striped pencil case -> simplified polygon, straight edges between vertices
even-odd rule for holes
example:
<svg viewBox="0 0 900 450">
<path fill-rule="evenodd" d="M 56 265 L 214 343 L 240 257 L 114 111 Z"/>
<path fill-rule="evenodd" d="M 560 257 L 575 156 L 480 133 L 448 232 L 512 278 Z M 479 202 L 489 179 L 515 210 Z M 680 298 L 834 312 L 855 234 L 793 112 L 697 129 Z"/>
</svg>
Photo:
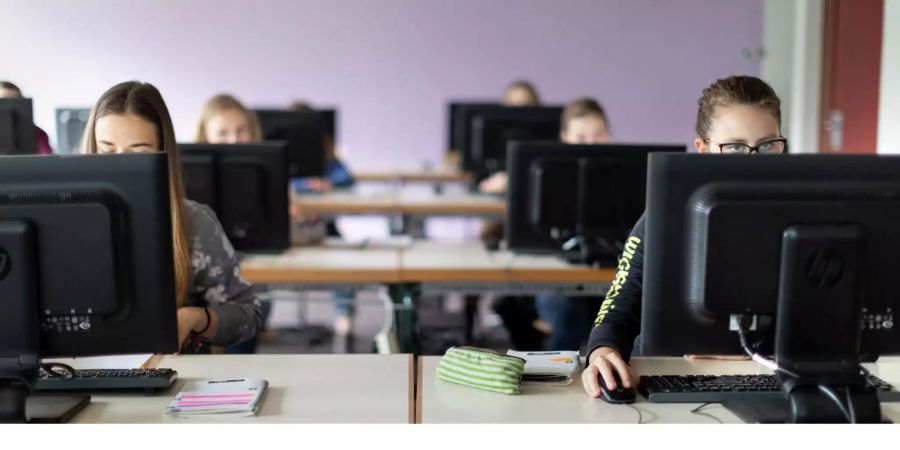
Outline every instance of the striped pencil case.
<svg viewBox="0 0 900 450">
<path fill-rule="evenodd" d="M 484 390 L 514 395 L 519 393 L 525 363 L 524 359 L 498 354 L 487 350 L 464 347 L 451 347 L 441 359 L 436 370 L 437 377 L 442 380 Z"/>
</svg>

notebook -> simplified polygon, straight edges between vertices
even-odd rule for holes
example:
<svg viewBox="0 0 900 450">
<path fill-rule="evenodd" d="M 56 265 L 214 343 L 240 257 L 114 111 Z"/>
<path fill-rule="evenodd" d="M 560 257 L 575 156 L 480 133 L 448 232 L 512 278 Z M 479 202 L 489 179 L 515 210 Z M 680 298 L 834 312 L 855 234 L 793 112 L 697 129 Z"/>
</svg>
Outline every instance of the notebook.
<svg viewBox="0 0 900 450">
<path fill-rule="evenodd" d="M 560 384 L 567 385 L 572 382 L 581 367 L 578 351 L 547 351 L 529 352 L 508 350 L 507 355 L 521 358 L 526 361 L 522 378 L 522 383 Z"/>
<path fill-rule="evenodd" d="M 269 383 L 264 379 L 244 378 L 240 379 L 212 380 L 197 381 L 186 383 L 166 409 L 166 413 L 177 417 L 210 416 L 245 417 L 255 415 L 261 404 L 262 397 Z"/>
</svg>

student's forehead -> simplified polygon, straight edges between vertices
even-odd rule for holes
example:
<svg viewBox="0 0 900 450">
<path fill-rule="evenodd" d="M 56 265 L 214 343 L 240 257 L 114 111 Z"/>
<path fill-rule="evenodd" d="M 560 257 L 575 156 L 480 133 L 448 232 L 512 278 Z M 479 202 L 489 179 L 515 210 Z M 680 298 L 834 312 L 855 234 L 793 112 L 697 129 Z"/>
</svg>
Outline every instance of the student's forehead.
<svg viewBox="0 0 900 450">
<path fill-rule="evenodd" d="M 777 119 L 769 112 L 761 108 L 753 107 L 742 107 L 736 107 L 722 108 L 712 119 L 710 133 L 720 135 L 725 134 L 731 137 L 740 137 L 747 134 L 778 134 L 778 128 Z"/>
</svg>

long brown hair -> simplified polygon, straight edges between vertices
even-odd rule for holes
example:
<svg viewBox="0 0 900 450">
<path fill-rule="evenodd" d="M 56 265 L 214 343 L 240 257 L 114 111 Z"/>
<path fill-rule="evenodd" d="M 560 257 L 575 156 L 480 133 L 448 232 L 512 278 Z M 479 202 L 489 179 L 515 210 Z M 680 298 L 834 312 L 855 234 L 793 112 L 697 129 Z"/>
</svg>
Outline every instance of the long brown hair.
<svg viewBox="0 0 900 450">
<path fill-rule="evenodd" d="M 165 103 L 160 93 L 152 84 L 130 81 L 115 85 L 100 96 L 90 114 L 85 131 L 82 146 L 82 153 L 94 154 L 98 153 L 95 126 L 98 119 L 108 115 L 133 114 L 156 125 L 161 150 L 168 154 L 168 167 L 170 178 L 170 202 L 173 238 L 174 261 L 177 305 L 181 307 L 187 294 L 190 277 L 190 266 L 188 233 L 184 209 L 184 191 L 179 153 L 171 118 Z"/>
<path fill-rule="evenodd" d="M 257 116 L 254 111 L 247 108 L 238 100 L 234 96 L 227 94 L 217 94 L 206 102 L 203 107 L 196 128 L 195 141 L 199 143 L 208 143 L 206 128 L 206 124 L 209 119 L 223 111 L 232 109 L 240 111 L 246 117 L 250 128 L 251 138 L 252 142 L 259 142 L 263 140 L 262 130 Z"/>
<path fill-rule="evenodd" d="M 698 103 L 698 110 L 696 124 L 696 132 L 698 137 L 702 139 L 708 138 L 708 134 L 711 126 L 712 118 L 717 108 L 735 105 L 743 105 L 759 107 L 768 111 L 776 118 L 780 130 L 781 127 L 781 102 L 774 89 L 761 79 L 751 76 L 732 76 L 717 80 L 712 84 L 704 89 Z"/>
</svg>

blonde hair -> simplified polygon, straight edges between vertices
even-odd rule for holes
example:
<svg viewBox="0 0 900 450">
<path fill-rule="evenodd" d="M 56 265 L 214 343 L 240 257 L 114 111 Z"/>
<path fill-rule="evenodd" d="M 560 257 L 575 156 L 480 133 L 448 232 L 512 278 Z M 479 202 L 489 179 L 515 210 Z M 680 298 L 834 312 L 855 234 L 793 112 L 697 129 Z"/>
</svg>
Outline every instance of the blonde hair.
<svg viewBox="0 0 900 450">
<path fill-rule="evenodd" d="M 540 97 L 534 85 L 529 80 L 520 79 L 512 82 L 507 88 L 504 95 L 503 103 L 505 104 L 512 92 L 512 91 L 520 89 L 526 91 L 531 99 L 529 106 L 539 106 L 541 103 Z"/>
<path fill-rule="evenodd" d="M 247 108 L 233 96 L 228 94 L 218 94 L 208 100 L 203 106 L 196 128 L 195 141 L 199 143 L 208 143 L 206 128 L 206 124 L 210 118 L 226 110 L 237 110 L 244 114 L 250 127 L 251 141 L 255 142 L 259 142 L 263 140 L 262 130 L 257 116 L 255 112 Z"/>
<path fill-rule="evenodd" d="M 176 298 L 178 307 L 183 306 L 190 280 L 190 265 L 188 232 L 184 209 L 184 191 L 179 153 L 171 118 L 165 103 L 160 93 L 152 84 L 131 81 L 115 85 L 100 96 L 90 114 L 83 138 L 82 153 L 94 154 L 98 153 L 95 128 L 97 120 L 108 115 L 133 114 L 156 125 L 161 151 L 166 152 L 168 156 L 169 190 L 173 240 L 173 257 L 175 273 Z"/>
<path fill-rule="evenodd" d="M 569 122 L 575 119 L 590 116 L 598 117 L 602 120 L 608 131 L 610 127 L 607 115 L 602 105 L 593 98 L 583 97 L 574 100 L 568 104 L 564 108 L 561 120 L 561 131 L 564 132 L 567 130 Z"/>
</svg>

